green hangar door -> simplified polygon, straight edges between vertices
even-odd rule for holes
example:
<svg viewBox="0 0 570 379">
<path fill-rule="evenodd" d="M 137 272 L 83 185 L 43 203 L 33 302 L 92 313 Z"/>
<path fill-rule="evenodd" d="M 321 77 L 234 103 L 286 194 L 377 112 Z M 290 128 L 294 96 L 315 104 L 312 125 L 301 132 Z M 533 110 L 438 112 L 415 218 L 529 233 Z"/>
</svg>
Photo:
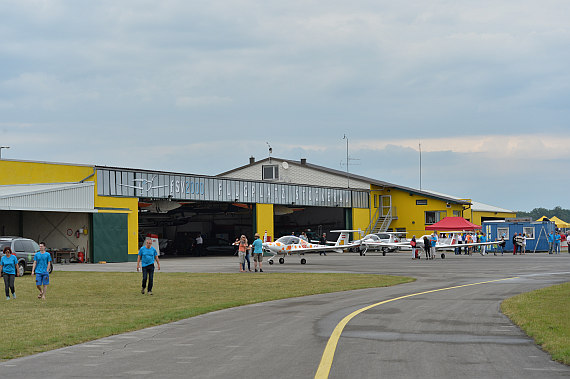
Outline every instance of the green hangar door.
<svg viewBox="0 0 570 379">
<path fill-rule="evenodd" d="M 92 240 L 93 262 L 96 263 L 101 261 L 112 262 L 124 262 L 128 261 L 128 226 L 126 214 L 102 213 L 94 213 L 92 227 Z"/>
</svg>

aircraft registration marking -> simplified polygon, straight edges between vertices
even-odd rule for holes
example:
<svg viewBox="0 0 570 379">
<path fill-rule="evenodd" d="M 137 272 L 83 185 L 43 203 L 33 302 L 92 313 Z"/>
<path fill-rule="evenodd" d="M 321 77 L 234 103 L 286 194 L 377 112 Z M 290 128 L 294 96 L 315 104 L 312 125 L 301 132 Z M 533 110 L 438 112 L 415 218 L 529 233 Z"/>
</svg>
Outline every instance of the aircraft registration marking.
<svg viewBox="0 0 570 379">
<path fill-rule="evenodd" d="M 373 304 L 359 309 L 344 317 L 337 325 L 333 331 L 325 347 L 319 366 L 315 375 L 315 379 L 325 379 L 329 377 L 336 348 L 341 335 L 345 327 L 353 318 L 367 310 L 390 302 L 420 295 L 465 287 L 503 281 L 515 279 L 520 277 L 511 277 L 509 278 L 499 279 L 462 285 L 455 286 L 420 292 L 406 295 Z"/>
</svg>

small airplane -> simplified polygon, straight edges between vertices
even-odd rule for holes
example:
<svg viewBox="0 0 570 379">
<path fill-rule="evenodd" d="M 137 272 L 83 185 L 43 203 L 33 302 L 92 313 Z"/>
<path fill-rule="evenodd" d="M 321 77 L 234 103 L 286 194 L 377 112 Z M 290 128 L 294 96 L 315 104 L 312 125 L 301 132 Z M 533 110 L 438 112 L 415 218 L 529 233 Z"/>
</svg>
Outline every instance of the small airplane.
<svg viewBox="0 0 570 379">
<path fill-rule="evenodd" d="M 381 250 L 383 255 L 385 256 L 387 252 L 391 252 L 395 251 L 399 249 L 400 244 L 404 243 L 404 247 L 407 240 L 404 232 L 381 232 L 377 233 L 368 234 L 359 240 L 354 241 L 354 243 L 360 243 L 359 250 L 361 256 L 366 255 L 367 250 Z"/>
<path fill-rule="evenodd" d="M 278 260 L 281 265 L 285 261 L 284 257 L 289 255 L 296 254 L 301 255 L 309 253 L 332 252 L 342 253 L 346 249 L 352 248 L 360 245 L 360 243 L 349 243 L 349 233 L 357 231 L 355 230 L 331 230 L 331 232 L 340 232 L 339 237 L 334 245 L 322 245 L 306 241 L 294 235 L 289 235 L 281 237 L 274 242 L 263 242 L 263 251 L 272 255 L 268 260 L 269 265 L 273 264 L 274 258 L 279 256 Z M 301 264 L 306 264 L 306 260 L 304 257 L 300 259 Z"/>
<path fill-rule="evenodd" d="M 493 245 L 497 244 L 501 241 L 479 242 L 480 243 L 475 242 L 458 244 L 458 236 L 464 232 L 447 232 L 448 237 L 438 238 L 435 248 L 436 250 L 444 250 L 449 251 L 458 248 Z M 367 248 L 370 246 L 391 246 L 391 247 L 403 250 L 411 250 L 410 240 L 406 240 L 398 243 L 374 242 L 361 242 Z M 416 239 L 416 248 L 423 248 L 424 244 L 423 240 L 425 236 L 430 240 L 432 235 L 428 234 L 420 237 Z M 440 256 L 443 260 L 445 257 L 445 253 L 442 252 Z"/>
</svg>

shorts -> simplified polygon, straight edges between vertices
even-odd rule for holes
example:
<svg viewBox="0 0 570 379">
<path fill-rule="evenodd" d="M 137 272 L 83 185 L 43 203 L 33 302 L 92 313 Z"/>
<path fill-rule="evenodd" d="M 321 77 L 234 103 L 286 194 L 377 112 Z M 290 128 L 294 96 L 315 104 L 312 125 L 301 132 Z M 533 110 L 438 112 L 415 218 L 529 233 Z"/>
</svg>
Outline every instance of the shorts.
<svg viewBox="0 0 570 379">
<path fill-rule="evenodd" d="M 49 274 L 47 273 L 36 273 L 36 285 L 49 285 Z"/>
<path fill-rule="evenodd" d="M 244 252 L 238 252 L 239 263 L 242 264 L 246 263 L 245 262 L 245 257 L 246 253 Z"/>
<path fill-rule="evenodd" d="M 253 258 L 254 262 L 262 262 L 263 254 L 264 253 L 253 253 Z"/>
</svg>

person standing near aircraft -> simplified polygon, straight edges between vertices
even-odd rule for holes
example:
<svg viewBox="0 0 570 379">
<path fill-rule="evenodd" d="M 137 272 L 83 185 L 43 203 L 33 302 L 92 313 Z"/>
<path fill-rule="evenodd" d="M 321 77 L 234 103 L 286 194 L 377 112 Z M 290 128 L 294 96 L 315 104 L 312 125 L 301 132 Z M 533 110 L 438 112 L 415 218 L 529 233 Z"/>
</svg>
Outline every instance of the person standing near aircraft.
<svg viewBox="0 0 570 379">
<path fill-rule="evenodd" d="M 154 264 L 156 260 L 157 265 L 157 269 L 160 270 L 160 264 L 157 251 L 152 245 L 152 239 L 148 237 L 145 241 L 145 245 L 140 248 L 138 253 L 137 262 L 137 272 L 142 269 L 142 285 L 141 294 L 144 294 L 147 287 L 147 277 L 148 279 L 148 295 L 152 295 L 154 271 L 155 267 Z"/>
<path fill-rule="evenodd" d="M 436 248 L 438 237 L 437 238 L 437 234 L 434 230 L 430 239 L 431 253 L 431 259 L 434 259 L 436 252 Z"/>
<path fill-rule="evenodd" d="M 40 242 L 39 246 L 40 250 L 34 255 L 34 262 L 32 268 L 32 277 L 35 273 L 36 279 L 36 286 L 40 292 L 37 298 L 44 300 L 46 299 L 46 295 L 47 285 L 49 285 L 49 273 L 52 259 L 50 253 L 46 251 L 46 247 L 44 242 Z"/>
<path fill-rule="evenodd" d="M 255 236 L 255 239 L 252 245 L 253 250 L 253 254 L 254 266 L 255 272 L 258 272 L 258 270 L 257 266 L 259 265 L 259 272 L 261 272 L 263 272 L 262 267 L 262 259 L 263 255 L 262 244 L 263 244 L 259 234 L 255 232 L 254 238 Z"/>
<path fill-rule="evenodd" d="M 203 245 L 203 238 L 201 234 L 199 233 L 195 239 L 197 256 L 199 257 L 203 255 L 204 254 Z"/>
<path fill-rule="evenodd" d="M 423 239 L 424 244 L 424 248 L 426 255 L 426 260 L 433 259 L 433 258 L 431 255 L 431 246 L 430 239 L 426 236 L 424 236 Z"/>
<path fill-rule="evenodd" d="M 319 244 L 325 246 L 327 245 L 326 234 L 327 233 L 323 233 L 319 240 Z M 319 255 L 325 255 L 326 257 L 326 252 L 320 252 Z"/>
<path fill-rule="evenodd" d="M 556 233 L 555 236 L 555 252 L 556 254 L 560 254 L 561 238 L 561 237 L 560 233 Z"/>
<path fill-rule="evenodd" d="M 417 257 L 419 260 L 419 255 L 417 247 L 416 237 L 414 234 L 411 241 L 410 240 L 410 245 L 412 248 L 412 259 L 416 259 Z"/>
<path fill-rule="evenodd" d="M 0 260 L 0 275 L 2 275 L 4 279 L 5 287 L 6 300 L 10 300 L 10 292 L 12 293 L 12 297 L 16 300 L 15 287 L 15 277 L 19 275 L 18 261 L 15 255 L 12 254 L 11 248 L 7 246 L 3 251 L 4 255 Z"/>
<path fill-rule="evenodd" d="M 481 245 L 481 250 L 480 252 L 482 256 L 486 255 L 486 245 Z M 481 234 L 479 242 L 483 243 L 486 242 L 487 242 L 486 237 L 484 234 Z"/>
<path fill-rule="evenodd" d="M 523 233 L 522 238 L 522 254 L 526 254 L 526 246 L 527 240 L 526 233 Z"/>
<path fill-rule="evenodd" d="M 245 235 L 241 235 L 240 239 L 238 243 L 238 253 L 240 268 L 240 272 L 245 272 L 245 262 L 246 252 L 248 247 L 248 243 L 247 239 Z"/>
<path fill-rule="evenodd" d="M 513 250 L 513 255 L 516 255 L 517 249 L 517 245 L 516 241 L 517 233 L 514 233 L 513 238 L 512 236 Z"/>
</svg>

